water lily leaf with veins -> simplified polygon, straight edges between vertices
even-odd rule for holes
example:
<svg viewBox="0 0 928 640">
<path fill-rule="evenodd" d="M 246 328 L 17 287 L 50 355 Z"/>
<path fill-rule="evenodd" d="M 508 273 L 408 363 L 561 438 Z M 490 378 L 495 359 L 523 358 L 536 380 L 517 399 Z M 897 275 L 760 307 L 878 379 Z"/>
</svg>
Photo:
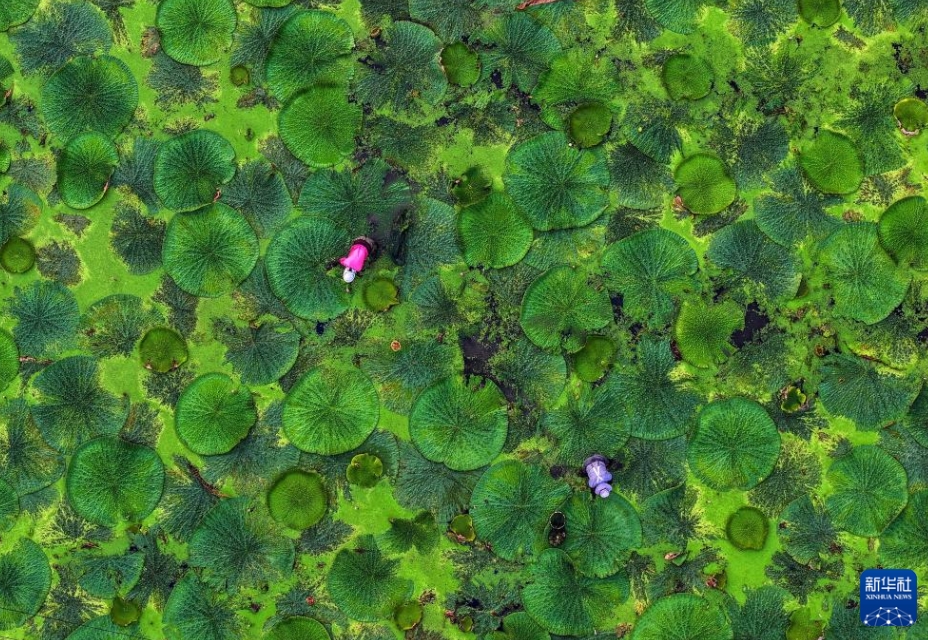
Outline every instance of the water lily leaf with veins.
<svg viewBox="0 0 928 640">
<path fill-rule="evenodd" d="M 897 266 L 879 243 L 877 224 L 862 222 L 840 226 L 822 245 L 820 260 L 824 268 L 827 281 L 832 287 L 836 314 L 869 324 L 873 324 L 886 318 L 902 301 L 909 287 L 910 275 L 903 269 Z"/>
<path fill-rule="evenodd" d="M 507 436 L 508 420 L 505 399 L 493 381 L 486 380 L 481 384 L 474 380 L 470 385 L 455 377 L 449 377 L 423 391 L 416 400 L 409 415 L 409 430 L 411 440 L 427 459 L 443 463 L 453 470 L 466 471 L 479 468 L 489 463 L 501 452 Z"/>
<path fill-rule="evenodd" d="M 154 171 L 154 189 L 165 208 L 181 212 L 196 210 L 215 201 L 220 188 L 235 176 L 235 152 L 230 142 L 219 134 L 208 130 L 195 130 L 172 138 L 159 147 L 155 160 Z"/>
<path fill-rule="evenodd" d="M 254 231 L 242 214 L 221 203 L 216 203 L 197 211 L 176 214 L 167 225 L 162 252 L 162 258 L 165 269 L 179 288 L 193 295 L 203 297 L 216 297 L 230 293 L 246 279 L 256 265 L 259 255 L 259 243 Z"/>
<path fill-rule="evenodd" d="M 126 127 L 133 117 L 138 106 L 139 92 L 137 83 L 129 67 L 122 61 L 112 56 L 104 55 L 98 57 L 78 56 L 57 71 L 43 86 L 41 94 L 41 103 L 43 115 L 50 130 L 64 142 L 80 134 L 95 131 L 109 138 L 114 138 Z"/>
<path fill-rule="evenodd" d="M 357 369 L 316 368 L 304 375 L 290 390 L 286 399 L 282 418 L 284 432 L 294 445 L 306 452 L 331 455 L 347 452 L 361 445 L 374 429 L 379 418 L 379 399 L 376 389 L 368 376 Z"/>
<path fill-rule="evenodd" d="M 282 102 L 287 102 L 300 91 L 314 85 L 337 85 L 347 83 L 353 72 L 351 53 L 355 44 L 351 28 L 344 20 L 327 11 L 310 10 L 298 12 L 291 16 L 277 32 L 267 57 L 266 72 L 269 87 L 276 98 Z"/>
<path fill-rule="evenodd" d="M 152 448 L 127 442 L 112 436 L 106 436 L 89 441 L 76 450 L 69 465 L 66 480 L 66 489 L 68 500 L 80 516 L 91 522 L 104 526 L 112 527 L 121 521 L 140 522 L 153 511 L 161 499 L 165 477 L 164 467 L 158 454 Z M 118 483 L 113 482 L 113 478 L 120 478 Z"/>
<path fill-rule="evenodd" d="M 610 612 L 628 597 L 630 591 L 628 578 L 623 574 L 616 574 L 607 578 L 586 577 L 579 573 L 564 551 L 552 548 L 544 551 L 529 570 L 532 581 L 523 588 L 523 600 L 527 613 L 544 629 L 554 634 L 575 636 L 590 634 L 599 629 L 607 622 Z"/>
<path fill-rule="evenodd" d="M 780 450 L 780 437 L 775 424 L 763 407 L 750 399 L 736 398 L 714 401 L 705 406 L 700 413 L 697 426 L 689 442 L 687 454 L 690 467 L 694 474 L 709 486 L 720 491 L 735 489 L 746 490 L 755 486 L 770 474 L 776 463 Z"/>
<path fill-rule="evenodd" d="M 908 502 L 907 475 L 901 464 L 879 447 L 871 445 L 862 445 L 853 448 L 850 453 L 833 462 L 825 477 L 833 490 L 824 502 L 837 527 L 857 536 L 870 537 L 879 536 L 904 508 Z"/>
<path fill-rule="evenodd" d="M 162 0 L 159 5 L 156 17 L 156 24 L 160 32 L 161 46 L 166 54 L 177 62 L 188 65 L 203 66 L 217 62 L 232 45 L 233 34 L 237 23 L 237 14 L 232 0 Z"/>
<path fill-rule="evenodd" d="M 609 286 L 623 295 L 623 311 L 639 322 L 646 322 L 653 326 L 663 326 L 672 319 L 675 308 L 675 299 L 692 286 L 692 275 L 696 273 L 698 266 L 696 254 L 683 238 L 668 230 L 656 228 L 636 233 L 609 246 L 603 254 L 602 264 Z"/>
<path fill-rule="evenodd" d="M 686 593 L 666 596 L 653 603 L 641 617 L 632 635 L 632 640 L 666 640 L 671 637 L 675 640 L 732 640 L 733 636 L 731 625 L 722 610 L 704 598 Z"/>
<path fill-rule="evenodd" d="M 118 153 L 115 145 L 108 137 L 96 132 L 88 132 L 77 136 L 68 142 L 62 152 L 57 164 L 58 178 L 58 189 L 63 202 L 74 209 L 88 209 L 102 200 L 108 188 L 110 179 L 119 161 Z"/>
<path fill-rule="evenodd" d="M 507 158 L 504 179 L 508 193 L 526 216 L 534 228 L 541 231 L 585 226 L 599 217 L 608 204 L 607 188 L 609 177 L 605 161 L 599 151 L 581 150 L 571 147 L 565 135 L 559 132 L 551 132 L 534 137 L 514 148 Z"/>
<path fill-rule="evenodd" d="M 23 538 L 0 557 L 0 629 L 5 630 L 20 627 L 36 614 L 48 595 L 51 586 L 52 574 L 48 559 L 41 547 L 28 538 Z"/>
<path fill-rule="evenodd" d="M 375 622 L 390 616 L 395 608 L 411 596 L 413 582 L 397 575 L 398 561 L 384 557 L 373 536 L 367 535 L 359 538 L 351 548 L 345 548 L 339 551 L 332 563 L 326 582 L 328 592 L 335 603 L 348 617 L 358 621 Z"/>
<path fill-rule="evenodd" d="M 524 295 L 520 320 L 520 324 L 527 337 L 536 345 L 547 350 L 562 348 L 571 351 L 577 351 L 584 345 L 586 333 L 604 327 L 612 317 L 612 306 L 606 293 L 590 287 L 584 274 L 565 265 L 554 267 L 539 277 L 529 286 Z"/>
<path fill-rule="evenodd" d="M 538 466 L 530 466 L 514 460 L 507 460 L 494 465 L 484 472 L 473 491 L 470 511 L 478 537 L 491 544 L 495 554 L 507 560 L 513 560 L 524 555 L 528 556 L 538 552 L 544 546 L 544 529 L 549 517 L 569 495 L 569 487 L 552 479 L 544 469 Z"/>
</svg>

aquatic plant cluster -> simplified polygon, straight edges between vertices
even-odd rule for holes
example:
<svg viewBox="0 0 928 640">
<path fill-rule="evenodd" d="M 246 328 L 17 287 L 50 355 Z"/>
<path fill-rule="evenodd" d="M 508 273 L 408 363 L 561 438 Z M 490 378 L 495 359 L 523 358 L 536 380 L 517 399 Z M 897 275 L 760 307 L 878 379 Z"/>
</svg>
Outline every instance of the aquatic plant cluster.
<svg viewBox="0 0 928 640">
<path fill-rule="evenodd" d="M 928 639 L 924 622 L 904 631 L 865 628 L 859 623 L 858 577 L 868 567 L 928 569 L 928 390 L 923 386 L 928 338 L 928 149 L 928 6 L 914 0 L 144 0 L 3 0 L 0 14 L 0 635 L 14 639 L 327 640 L 558 640 L 565 637 L 695 640 Z"/>
</svg>

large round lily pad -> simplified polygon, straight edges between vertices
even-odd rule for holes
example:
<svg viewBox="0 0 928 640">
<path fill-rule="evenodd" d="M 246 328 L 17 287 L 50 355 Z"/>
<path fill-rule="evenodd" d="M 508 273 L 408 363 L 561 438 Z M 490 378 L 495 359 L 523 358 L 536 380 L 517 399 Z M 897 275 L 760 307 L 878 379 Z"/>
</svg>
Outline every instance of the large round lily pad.
<svg viewBox="0 0 928 640">
<path fill-rule="evenodd" d="M 325 11 L 311 10 L 296 12 L 278 31 L 268 54 L 266 72 L 270 89 L 280 101 L 286 102 L 300 91 L 314 85 L 322 86 L 346 83 L 351 77 L 354 67 L 350 55 L 354 45 L 354 39 L 350 25 L 332 13 Z"/>
<path fill-rule="evenodd" d="M 276 521 L 291 529 L 304 530 L 318 523 L 326 513 L 328 503 L 328 499 L 322 477 L 318 473 L 292 469 L 283 474 L 275 480 L 268 492 L 267 499 L 269 512 Z"/>
<path fill-rule="evenodd" d="M 165 476 L 164 467 L 158 454 L 152 448 L 127 442 L 115 437 L 102 437 L 90 441 L 79 447 L 72 457 L 67 473 L 66 484 L 67 498 L 77 513 L 89 521 L 101 525 L 111 527 L 122 521 L 140 522 L 154 510 L 161 498 Z"/>
<path fill-rule="evenodd" d="M 713 78 L 712 70 L 704 60 L 692 54 L 680 53 L 671 56 L 665 61 L 662 71 L 662 79 L 670 97 L 676 100 L 683 99 L 695 100 L 705 97 L 711 89 Z"/>
<path fill-rule="evenodd" d="M 686 301 L 681 307 L 675 326 L 675 335 L 680 352 L 684 360 L 698 367 L 708 367 L 722 362 L 735 350 L 730 343 L 730 338 L 733 332 L 744 325 L 744 312 L 736 303 L 728 301 L 718 304 L 708 304 L 702 301 Z"/>
<path fill-rule="evenodd" d="M 689 442 L 687 455 L 690 467 L 694 474 L 709 486 L 720 491 L 735 489 L 746 490 L 755 486 L 768 476 L 775 466 L 780 450 L 780 437 L 775 424 L 764 408 L 755 402 L 744 398 L 732 398 L 712 402 L 705 406 L 699 414 L 697 426 Z"/>
<path fill-rule="evenodd" d="M 622 573 L 606 578 L 587 577 L 579 573 L 566 553 L 559 549 L 546 549 L 530 568 L 531 582 L 524 587 L 522 595 L 526 611 L 536 623 L 549 632 L 560 635 L 585 636 L 603 627 L 616 607 L 628 597 L 629 589 L 628 578 Z"/>
<path fill-rule="evenodd" d="M 413 589 L 413 581 L 397 576 L 398 561 L 384 557 L 373 536 L 367 535 L 356 540 L 351 548 L 342 548 L 333 561 L 327 577 L 326 584 L 329 595 L 341 611 L 350 618 L 361 621 L 374 622 L 390 617 L 394 609 L 408 599 Z"/>
<path fill-rule="evenodd" d="M 898 267 L 880 244 L 877 225 L 867 222 L 839 226 L 822 245 L 820 259 L 825 271 L 826 280 L 831 285 L 835 304 L 835 313 L 871 325 L 884 319 L 901 303 L 908 289 L 910 277 L 904 270 Z"/>
<path fill-rule="evenodd" d="M 0 31 L 5 31 L 11 27 L 20 25 L 28 21 L 35 11 L 41 0 L 9 0 L 0 7 Z"/>
<path fill-rule="evenodd" d="M 114 435 L 123 427 L 129 412 L 128 398 L 118 397 L 101 386 L 98 360 L 88 356 L 70 356 L 54 362 L 40 372 L 32 381 L 32 387 L 39 401 L 31 407 L 32 416 L 45 439 L 54 447 L 64 453 L 69 453 L 86 441 L 101 435 Z"/>
<path fill-rule="evenodd" d="M 501 451 L 506 439 L 508 422 L 505 400 L 502 394 L 492 381 L 474 382 L 468 385 L 458 378 L 450 377 L 430 387 L 421 393 L 413 405 L 409 418 L 410 439 L 427 459 L 445 464 L 453 470 L 465 471 L 479 468 L 491 462 Z"/>
<path fill-rule="evenodd" d="M 57 71 L 42 88 L 41 103 L 44 118 L 51 131 L 66 141 L 79 134 L 94 131 L 111 138 L 119 134 L 132 119 L 138 104 L 138 85 L 129 67 L 119 59 L 105 55 L 100 57 L 79 56 Z"/>
<path fill-rule="evenodd" d="M 623 312 L 627 313 L 637 321 L 659 326 L 667 323 L 672 319 L 675 308 L 675 300 L 692 287 L 692 277 L 698 267 L 697 255 L 682 237 L 668 230 L 660 228 L 653 228 L 632 235 L 610 245 L 603 254 L 602 263 L 610 287 L 623 295 Z"/>
<path fill-rule="evenodd" d="M 830 194 L 849 194 L 858 189 L 865 175 L 863 159 L 855 144 L 845 135 L 828 130 L 822 130 L 813 141 L 804 146 L 799 156 L 799 164 L 809 181 L 822 192 Z"/>
<path fill-rule="evenodd" d="M 23 538 L 9 549 L 7 553 L 0 555 L 0 629 L 5 630 L 20 627 L 36 614 L 44 602 L 51 588 L 52 574 L 48 559 L 40 546 L 28 538 Z"/>
<path fill-rule="evenodd" d="M 819 393 L 822 405 L 829 413 L 850 419 L 859 431 L 872 431 L 880 429 L 905 418 L 908 410 L 914 404 L 923 384 L 918 376 L 902 376 L 893 371 L 883 369 L 865 359 L 843 354 L 832 354 L 823 359 L 821 369 L 821 381 L 819 385 Z"/>
<path fill-rule="evenodd" d="M 219 501 L 204 516 L 189 541 L 189 565 L 200 569 L 203 580 L 216 591 L 234 592 L 243 587 L 255 587 L 292 575 L 295 557 L 294 544 L 269 522 L 265 512 L 257 509 L 247 497 L 236 497 Z"/>
<path fill-rule="evenodd" d="M 590 286 L 584 274 L 567 266 L 555 266 L 529 285 L 523 297 L 520 324 L 527 337 L 535 344 L 544 349 L 563 348 L 571 352 L 579 350 L 585 342 L 587 333 L 605 326 L 612 318 L 612 309 L 607 293 Z"/>
<path fill-rule="evenodd" d="M 266 260 L 267 277 L 271 290 L 284 304 L 290 312 L 302 318 L 316 320 L 328 320 L 344 312 L 347 307 L 347 298 L 341 278 L 327 276 L 327 267 L 350 247 L 350 238 L 345 230 L 326 219 L 302 217 L 295 220 L 275 236 L 267 249 Z"/>
<path fill-rule="evenodd" d="M 705 153 L 698 153 L 687 158 L 678 166 L 674 173 L 678 194 L 686 208 L 695 214 L 715 214 L 729 206 L 734 200 L 737 194 L 737 187 L 726 166 L 720 159 L 713 155 Z"/>
<path fill-rule="evenodd" d="M 617 456 L 628 439 L 628 426 L 624 414 L 623 397 L 615 384 L 614 373 L 604 383 L 594 388 L 583 386 L 578 393 L 568 393 L 566 405 L 549 409 L 541 418 L 540 424 L 557 441 L 557 459 L 561 463 L 579 467 L 587 457 L 597 453 L 608 456 Z"/>
<path fill-rule="evenodd" d="M 355 137 L 361 125 L 362 112 L 359 106 L 348 101 L 347 89 L 340 87 L 313 87 L 297 95 L 281 110 L 279 118 L 279 130 L 281 139 L 293 155 L 306 164 L 313 167 L 331 166 L 351 154 L 355 147 Z"/>
<path fill-rule="evenodd" d="M 608 205 L 607 188 L 609 177 L 605 161 L 598 151 L 579 150 L 570 146 L 564 133 L 552 132 L 537 136 L 523 143 L 511 151 L 507 159 L 507 169 L 504 179 L 509 194 L 526 216 L 533 227 L 539 230 L 561 229 L 587 225 L 598 217 Z"/>
<path fill-rule="evenodd" d="M 300 450 L 325 455 L 333 455 L 349 451 L 361 445 L 375 428 L 379 417 L 379 399 L 376 389 L 367 375 L 356 369 L 316 368 L 304 375 L 291 389 L 284 404 L 282 419 L 284 433 Z"/>
<path fill-rule="evenodd" d="M 642 545 L 642 533 L 640 519 L 635 509 L 625 498 L 614 492 L 604 500 L 585 491 L 573 495 L 563 510 L 566 518 L 566 529 L 569 533 L 561 547 L 571 558 L 577 571 L 582 574 L 594 577 L 606 577 L 617 573 L 624 565 L 629 553 Z"/>
<path fill-rule="evenodd" d="M 885 566 L 897 566 L 915 569 L 928 567 L 928 490 L 923 489 L 912 494 L 902 512 L 881 534 L 879 551 L 880 557 Z"/>
<path fill-rule="evenodd" d="M 470 511 L 478 537 L 490 543 L 495 554 L 505 559 L 513 560 L 525 555 L 531 555 L 539 551 L 544 545 L 544 528 L 551 514 L 569 495 L 569 488 L 566 484 L 555 482 L 541 466 L 528 465 L 510 459 L 496 464 L 485 471 L 474 488 Z"/>
<path fill-rule="evenodd" d="M 862 445 L 853 448 L 850 453 L 835 461 L 828 470 L 826 479 L 831 488 L 831 493 L 826 499 L 826 506 L 838 527 L 854 535 L 870 537 L 879 535 L 905 507 L 908 500 L 906 471 L 901 464 L 879 447 L 871 445 Z"/>
<path fill-rule="evenodd" d="M 217 297 L 231 292 L 248 277 L 257 262 L 259 254 L 258 240 L 254 231 L 242 214 L 220 202 L 198 211 L 176 214 L 167 225 L 162 252 L 162 258 L 165 269 L 179 287 L 190 294 L 203 297 Z"/>
<path fill-rule="evenodd" d="M 201 455 L 214 455 L 226 453 L 245 437 L 257 419 L 255 404 L 249 389 L 238 385 L 225 373 L 208 373 L 197 378 L 184 389 L 177 402 L 175 412 L 175 423 L 178 437 L 192 451 Z"/>
<path fill-rule="evenodd" d="M 189 65 L 203 66 L 217 62 L 230 47 L 237 20 L 236 11 L 232 0 L 162 0 L 159 5 L 156 17 L 156 24 L 160 32 L 161 46 L 166 54 L 178 62 Z"/>
<path fill-rule="evenodd" d="M 687 593 L 666 596 L 653 603 L 641 617 L 632 635 L 632 640 L 667 640 L 671 637 L 675 640 L 732 640 L 733 636 L 731 625 L 721 609 L 704 598 Z"/>
<path fill-rule="evenodd" d="M 273 626 L 265 637 L 265 640 L 330 640 L 330 637 L 324 626 L 318 621 L 312 618 L 297 616 L 291 616 L 285 618 Z"/>
<path fill-rule="evenodd" d="M 531 225 L 522 213 L 518 210 L 510 197 L 506 194 L 494 193 L 485 199 L 462 210 L 458 219 L 458 227 L 465 261 L 473 267 L 485 266 L 493 268 L 502 268 L 516 264 L 527 254 L 533 239 L 533 233 Z"/>
<path fill-rule="evenodd" d="M 841 5 L 840 0 L 799 0 L 798 5 L 800 14 L 805 21 L 812 25 L 823 28 L 833 25 L 839 18 L 841 14 Z"/>
<path fill-rule="evenodd" d="M 672 372 L 676 365 L 669 341 L 658 342 L 644 339 L 638 346 L 637 367 L 620 367 L 610 375 L 607 383 L 622 400 L 625 406 L 626 429 L 632 436 L 647 440 L 665 440 L 684 435 L 695 420 L 695 413 L 700 397 L 682 381 L 674 378 Z"/>
<path fill-rule="evenodd" d="M 165 207 L 175 211 L 191 211 L 216 201 L 222 185 L 230 181 L 235 174 L 235 151 L 230 142 L 219 134 L 208 130 L 196 130 L 173 137 L 159 147 L 154 163 L 154 190 Z"/>
<path fill-rule="evenodd" d="M 910 265 L 917 269 L 928 269 L 928 202 L 923 196 L 910 196 L 897 201 L 888 207 L 881 216 L 878 227 L 878 231 L 881 244 L 898 263 Z"/>
<path fill-rule="evenodd" d="M 68 142 L 62 152 L 57 165 L 58 173 L 58 189 L 63 202 L 74 209 L 87 209 L 98 203 L 104 196 L 109 185 L 109 180 L 119 161 L 119 157 L 115 144 L 105 135 L 95 132 L 89 132 L 77 136 Z"/>
</svg>

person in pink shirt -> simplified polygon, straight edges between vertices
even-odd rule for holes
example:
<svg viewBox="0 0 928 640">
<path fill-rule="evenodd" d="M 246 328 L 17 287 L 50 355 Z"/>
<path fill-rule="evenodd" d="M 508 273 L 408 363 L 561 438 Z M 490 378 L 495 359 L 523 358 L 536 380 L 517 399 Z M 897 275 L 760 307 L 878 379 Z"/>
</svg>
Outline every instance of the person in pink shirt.
<svg viewBox="0 0 928 640">
<path fill-rule="evenodd" d="M 374 247 L 374 243 L 370 238 L 364 237 L 359 237 L 353 241 L 347 256 L 341 258 L 337 261 L 344 267 L 342 278 L 347 284 L 353 282 L 357 274 L 363 270 L 366 261 L 370 253 Z"/>
</svg>

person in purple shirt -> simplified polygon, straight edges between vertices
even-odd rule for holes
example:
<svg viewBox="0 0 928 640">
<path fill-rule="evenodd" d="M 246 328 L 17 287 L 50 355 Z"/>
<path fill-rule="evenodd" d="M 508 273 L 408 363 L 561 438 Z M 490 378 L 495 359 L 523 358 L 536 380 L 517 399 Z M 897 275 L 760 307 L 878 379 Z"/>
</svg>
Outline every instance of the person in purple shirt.
<svg viewBox="0 0 928 640">
<path fill-rule="evenodd" d="M 588 477 L 588 485 L 593 491 L 597 495 L 602 498 L 606 498 L 611 494 L 612 488 L 610 483 L 613 477 L 606 467 L 606 458 L 598 453 L 585 460 L 583 465 Z"/>
</svg>

